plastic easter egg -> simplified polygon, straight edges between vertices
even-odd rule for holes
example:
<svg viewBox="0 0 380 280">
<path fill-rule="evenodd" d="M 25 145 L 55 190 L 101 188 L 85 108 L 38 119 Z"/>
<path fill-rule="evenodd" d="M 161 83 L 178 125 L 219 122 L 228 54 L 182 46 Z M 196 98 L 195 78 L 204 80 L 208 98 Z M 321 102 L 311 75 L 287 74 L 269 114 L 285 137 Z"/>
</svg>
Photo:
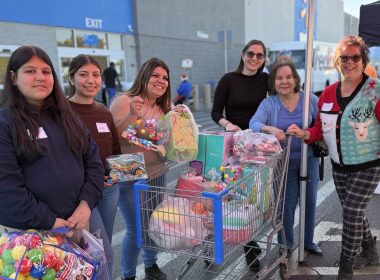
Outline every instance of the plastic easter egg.
<svg viewBox="0 0 380 280">
<path fill-rule="evenodd" d="M 138 123 L 137 125 L 136 123 L 134 126 L 135 129 L 138 129 L 139 127 Z"/>
<path fill-rule="evenodd" d="M 1 256 L 6 247 L 7 244 L 1 244 L 0 247 L 0 256 Z"/>
<path fill-rule="evenodd" d="M 142 119 L 137 119 L 136 122 L 137 125 L 140 125 L 142 123 Z"/>
<path fill-rule="evenodd" d="M 64 266 L 65 266 L 65 262 L 61 259 L 56 259 L 56 263 L 54 267 L 55 270 L 58 271 Z"/>
<path fill-rule="evenodd" d="M 25 243 L 23 245 L 29 246 L 27 247 L 30 249 L 34 248 L 36 247 L 42 245 L 41 237 L 39 235 L 35 234 L 31 234 L 25 239 Z"/>
<path fill-rule="evenodd" d="M 13 273 L 8 277 L 14 279 L 15 277 L 16 279 L 17 280 L 25 280 L 25 275 L 19 273 L 17 276 L 17 278 L 16 278 L 16 274 L 15 272 Z"/>
<path fill-rule="evenodd" d="M 34 263 L 41 263 L 42 259 L 42 256 L 43 254 L 41 249 L 34 248 L 34 249 L 29 250 L 27 254 L 30 260 Z"/>
<path fill-rule="evenodd" d="M 32 277 L 37 278 L 42 278 L 46 271 L 46 269 L 43 265 L 35 264 L 34 264 L 31 269 L 30 274 Z"/>
<path fill-rule="evenodd" d="M 4 262 L 2 258 L 0 258 L 0 275 L 2 275 L 3 265 L 4 267 Z"/>
<path fill-rule="evenodd" d="M 21 260 L 21 264 L 20 265 L 20 261 L 16 261 L 15 265 L 14 265 L 16 270 L 18 269 L 20 273 L 25 274 L 29 273 L 31 269 L 33 264 L 32 263 L 29 259 L 25 258 Z"/>
<path fill-rule="evenodd" d="M 43 277 L 42 276 L 42 280 L 54 280 L 56 275 L 56 271 L 52 268 L 48 268 L 45 273 Z"/>
<path fill-rule="evenodd" d="M 3 251 L 2 256 L 4 263 L 13 263 L 14 261 L 14 260 L 12 256 L 12 251 L 11 249 L 7 249 Z"/>
<path fill-rule="evenodd" d="M 26 246 L 24 245 L 16 245 L 12 250 L 12 256 L 14 260 L 19 260 L 23 257 L 26 250 Z"/>
<path fill-rule="evenodd" d="M 33 277 L 29 275 L 27 275 L 26 277 L 25 275 L 25 280 L 38 280 L 38 279 Z"/>
<path fill-rule="evenodd" d="M 15 272 L 15 270 L 13 264 L 9 263 L 5 263 L 2 270 L 2 275 L 8 277 L 13 273 Z"/>
<path fill-rule="evenodd" d="M 145 134 L 145 129 L 141 129 L 140 133 L 141 132 L 143 134 Z"/>
<path fill-rule="evenodd" d="M 43 265 L 47 267 L 47 268 L 51 268 L 55 266 L 57 262 L 57 259 L 54 253 L 50 252 L 49 252 L 45 254 L 44 253 L 43 260 Z"/>
<path fill-rule="evenodd" d="M 5 244 L 9 239 L 10 238 L 6 235 L 2 235 L 0 238 L 0 245 Z"/>
</svg>

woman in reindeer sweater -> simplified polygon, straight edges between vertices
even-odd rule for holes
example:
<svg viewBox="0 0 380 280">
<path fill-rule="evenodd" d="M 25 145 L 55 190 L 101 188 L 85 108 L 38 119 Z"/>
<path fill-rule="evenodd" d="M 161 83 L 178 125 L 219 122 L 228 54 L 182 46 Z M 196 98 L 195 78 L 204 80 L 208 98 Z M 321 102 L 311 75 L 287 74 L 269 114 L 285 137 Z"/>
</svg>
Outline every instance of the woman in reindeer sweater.
<svg viewBox="0 0 380 280">
<path fill-rule="evenodd" d="M 374 265 L 379 263 L 379 256 L 376 250 L 376 237 L 372 236 L 368 221 L 365 215 L 365 210 L 380 180 L 380 105 L 379 101 L 380 95 L 380 81 L 369 77 L 364 74 L 364 70 L 369 61 L 369 52 L 368 48 L 360 37 L 352 36 L 346 36 L 339 43 L 336 49 L 334 58 L 336 67 L 342 76 L 340 81 L 326 88 L 319 99 L 318 106 L 319 112 L 314 126 L 306 130 L 301 129 L 295 125 L 290 126 L 288 131 L 309 143 L 323 139 L 327 143 L 333 167 L 333 177 L 337 192 L 343 208 L 343 224 L 342 247 L 338 277 L 339 280 L 353 279 L 353 267 L 358 268 L 367 265 Z"/>
</svg>

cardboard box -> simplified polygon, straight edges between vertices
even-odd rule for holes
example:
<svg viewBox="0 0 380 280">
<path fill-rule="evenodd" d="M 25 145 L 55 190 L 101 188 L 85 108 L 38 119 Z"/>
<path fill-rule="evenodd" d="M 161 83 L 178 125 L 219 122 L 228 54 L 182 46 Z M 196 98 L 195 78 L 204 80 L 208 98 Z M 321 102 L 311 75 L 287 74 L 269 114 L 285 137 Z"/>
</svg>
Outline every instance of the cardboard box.
<svg viewBox="0 0 380 280">
<path fill-rule="evenodd" d="M 233 141 L 233 136 L 234 132 L 214 131 L 205 131 L 199 133 L 198 150 L 197 160 L 203 162 L 203 174 L 207 174 L 214 166 L 218 170 L 223 163 L 227 161 L 228 157 L 232 155 Z"/>
</svg>

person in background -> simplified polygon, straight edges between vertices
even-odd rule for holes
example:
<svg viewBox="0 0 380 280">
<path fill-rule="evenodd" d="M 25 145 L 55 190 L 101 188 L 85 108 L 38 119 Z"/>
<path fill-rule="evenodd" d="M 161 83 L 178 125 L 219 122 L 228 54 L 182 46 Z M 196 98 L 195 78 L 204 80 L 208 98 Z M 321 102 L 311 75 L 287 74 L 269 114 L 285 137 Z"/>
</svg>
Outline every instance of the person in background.
<svg viewBox="0 0 380 280">
<path fill-rule="evenodd" d="M 117 91 L 116 86 L 116 80 L 120 89 L 122 87 L 120 81 L 118 77 L 119 76 L 115 68 L 115 64 L 114 62 L 110 62 L 109 67 L 104 70 L 103 73 L 103 77 L 105 85 L 105 89 L 107 96 L 108 94 L 108 99 L 107 106 L 109 106 L 116 95 Z"/>
<path fill-rule="evenodd" d="M 177 90 L 177 94 L 178 94 L 174 100 L 174 105 L 183 104 L 191 93 L 193 89 L 192 84 L 188 81 L 188 77 L 186 74 L 182 74 L 181 79 L 181 83 L 178 89 Z"/>
<path fill-rule="evenodd" d="M 365 68 L 364 73 L 368 76 L 374 78 L 376 78 L 377 80 L 378 77 L 376 69 L 375 69 L 369 62 Z"/>
<path fill-rule="evenodd" d="M 269 72 L 270 73 L 273 69 L 276 63 L 279 63 L 287 61 L 293 61 L 291 60 L 291 56 L 292 54 L 290 50 L 283 49 L 285 50 L 282 50 L 278 53 L 275 61 L 271 64 L 267 66 L 267 68 Z"/>
<path fill-rule="evenodd" d="M 263 72 L 266 55 L 266 49 L 264 43 L 258 40 L 250 40 L 244 47 L 242 51 L 239 65 L 235 71 L 225 74 L 218 83 L 215 93 L 211 114 L 212 119 L 219 125 L 229 131 L 237 131 L 247 129 L 249 125 L 249 121 L 256 111 L 261 101 L 266 97 L 268 89 L 268 74 Z M 225 110 L 225 116 L 222 114 Z"/>
<path fill-rule="evenodd" d="M 90 131 L 99 148 L 99 154 L 106 170 L 105 159 L 111 155 L 117 155 L 121 153 L 118 135 L 110 111 L 102 104 L 96 102 L 94 98 L 101 89 L 102 81 L 101 72 L 101 68 L 98 62 L 94 57 L 87 55 L 78 55 L 71 60 L 69 65 L 70 101 L 71 108 L 80 118 Z M 99 231 L 105 249 L 108 267 L 110 274 L 112 273 L 113 257 L 111 242 L 112 238 L 113 228 L 119 200 L 119 189 L 117 184 L 107 183 L 105 176 L 103 192 L 103 196 L 96 208 L 93 209 L 90 220 L 90 230 L 92 233 Z"/>
<path fill-rule="evenodd" d="M 18 229 L 39 229 L 48 230 L 61 227 L 83 229 L 88 227 L 91 211 L 101 199 L 104 179 L 103 175 L 104 171 L 99 155 L 97 146 L 90 134 L 71 110 L 68 101 L 65 97 L 52 63 L 46 52 L 36 46 L 21 46 L 12 53 L 5 73 L 4 90 L 0 103 L 0 200 L 2 204 L 0 211 L 0 226 Z"/>
<path fill-rule="evenodd" d="M 379 265 L 379 257 L 376 247 L 376 238 L 372 235 L 365 211 L 370 200 L 380 180 L 380 84 L 379 80 L 368 77 L 364 72 L 365 68 L 369 61 L 369 49 L 360 37 L 350 35 L 341 39 L 336 48 L 334 56 L 335 66 L 340 73 L 342 79 L 325 89 L 319 99 L 318 106 L 319 111 L 313 127 L 303 131 L 298 125 L 294 124 L 289 127 L 288 132 L 310 143 L 324 139 L 327 145 L 332 164 L 333 179 L 343 210 L 343 223 L 342 246 L 338 275 L 339 280 L 353 280 L 353 265 L 357 268 L 367 265 Z"/>
<path fill-rule="evenodd" d="M 270 91 L 270 96 L 263 100 L 255 114 L 250 121 L 249 127 L 255 132 L 262 132 L 272 134 L 281 142 L 286 140 L 286 131 L 291 124 L 295 123 L 299 126 L 302 126 L 303 114 L 304 92 L 300 91 L 300 77 L 294 65 L 291 61 L 284 61 L 276 64 L 272 70 L 269 81 Z M 287 177 L 283 221 L 288 249 L 288 255 L 289 255 L 295 243 L 293 233 L 295 211 L 299 201 L 300 187 L 300 182 L 299 177 L 301 166 L 301 141 L 297 139 L 293 139 L 291 146 Z M 305 228 L 305 249 L 313 254 L 322 255 L 322 251 L 318 245 L 313 242 L 314 236 L 316 209 L 317 192 L 319 176 L 319 159 L 314 156 L 310 145 L 307 151 L 307 175 L 309 179 L 307 182 L 306 191 Z M 318 111 L 317 106 L 318 99 L 315 95 L 311 95 L 309 124 L 315 119 Z M 283 241 L 279 235 L 280 243 Z"/>
<path fill-rule="evenodd" d="M 125 94 L 118 95 L 113 101 L 110 108 L 120 138 L 121 149 L 123 153 L 130 153 L 143 152 L 149 180 L 157 178 L 156 182 L 164 182 L 165 163 L 164 158 L 165 153 L 158 146 L 154 145 L 149 149 L 144 148 L 128 142 L 127 139 L 120 137 L 129 125 L 136 128 L 136 137 L 143 138 L 152 141 L 156 141 L 152 138 L 157 136 L 155 128 L 157 123 L 171 108 L 171 90 L 169 74 L 169 69 L 165 62 L 157 58 L 151 58 L 144 63 L 140 68 L 136 78 L 130 90 Z M 135 279 L 136 275 L 136 267 L 140 250 L 136 245 L 136 213 L 133 188 L 134 181 L 130 182 L 120 183 L 120 194 L 119 207 L 123 216 L 126 226 L 126 233 L 122 245 L 121 265 L 122 275 L 122 279 L 126 280 Z M 142 248 L 142 256 L 145 266 L 145 271 L 146 279 L 154 279 L 163 280 L 167 279 L 166 274 L 161 271 L 157 265 L 157 250 L 150 248 Z M 142 198 L 146 201 L 155 201 L 159 203 L 157 197 L 153 198 Z"/>
</svg>

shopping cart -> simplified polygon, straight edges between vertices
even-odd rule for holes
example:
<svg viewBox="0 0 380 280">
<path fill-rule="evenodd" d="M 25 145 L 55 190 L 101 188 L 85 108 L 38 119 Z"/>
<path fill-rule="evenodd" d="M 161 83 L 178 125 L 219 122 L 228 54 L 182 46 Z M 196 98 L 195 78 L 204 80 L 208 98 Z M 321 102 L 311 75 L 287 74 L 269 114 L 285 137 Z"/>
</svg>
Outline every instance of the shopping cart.
<svg viewBox="0 0 380 280">
<path fill-rule="evenodd" d="M 165 176 L 138 182 L 134 185 L 134 191 L 136 208 L 141 210 L 136 212 L 137 230 L 137 245 L 172 253 L 185 260 L 179 269 L 177 264 L 171 274 L 178 275 L 174 279 L 265 279 L 279 267 L 281 279 L 286 279 L 286 273 L 287 251 L 285 234 L 282 222 L 285 186 L 291 140 L 290 136 L 282 151 L 275 154 L 264 164 L 254 165 L 251 171 L 240 179 L 220 192 L 176 189 L 177 181 L 181 173 L 189 167 L 189 163 L 171 164 Z M 279 233 L 286 244 L 279 244 L 275 241 Z M 261 265 L 259 269 L 256 265 L 259 258 Z"/>
</svg>

